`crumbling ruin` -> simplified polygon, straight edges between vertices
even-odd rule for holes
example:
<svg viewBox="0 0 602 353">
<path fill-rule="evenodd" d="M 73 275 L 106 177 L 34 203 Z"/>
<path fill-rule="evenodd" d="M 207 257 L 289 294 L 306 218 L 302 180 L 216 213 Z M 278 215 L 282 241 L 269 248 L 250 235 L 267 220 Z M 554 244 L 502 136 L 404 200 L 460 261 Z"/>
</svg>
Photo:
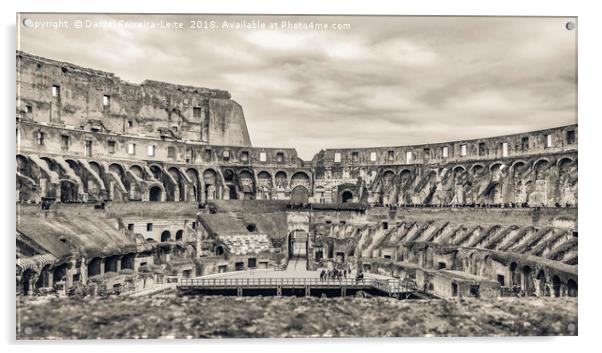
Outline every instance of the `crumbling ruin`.
<svg viewBox="0 0 602 353">
<path fill-rule="evenodd" d="M 310 162 L 301 160 L 294 149 L 252 147 L 241 106 L 226 91 L 146 81 L 139 85 L 125 82 L 112 74 L 17 52 L 17 286 L 22 295 L 55 291 L 65 294 L 82 286 L 91 286 L 96 291 L 136 291 L 153 283 L 222 272 L 284 266 L 293 254 L 294 238 L 305 245 L 308 270 L 317 268 L 326 261 L 345 262 L 358 269 L 413 280 L 419 289 L 440 297 L 491 297 L 507 295 L 544 296 L 577 296 L 577 124 L 513 135 L 412 146 L 321 150 Z"/>
</svg>

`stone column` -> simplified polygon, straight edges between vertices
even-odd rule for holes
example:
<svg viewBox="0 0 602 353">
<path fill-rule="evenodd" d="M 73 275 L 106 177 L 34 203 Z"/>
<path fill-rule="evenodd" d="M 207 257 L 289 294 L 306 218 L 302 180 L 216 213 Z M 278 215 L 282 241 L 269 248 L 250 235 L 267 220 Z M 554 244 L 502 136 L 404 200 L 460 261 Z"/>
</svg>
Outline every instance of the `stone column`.
<svg viewBox="0 0 602 353">
<path fill-rule="evenodd" d="M 101 258 L 99 267 L 99 271 L 100 273 L 98 274 L 103 275 L 105 272 L 105 258 Z"/>
<path fill-rule="evenodd" d="M 53 273 L 54 272 L 50 271 L 47 274 L 48 278 L 47 276 L 48 283 L 48 287 L 53 287 L 54 282 Z"/>
</svg>

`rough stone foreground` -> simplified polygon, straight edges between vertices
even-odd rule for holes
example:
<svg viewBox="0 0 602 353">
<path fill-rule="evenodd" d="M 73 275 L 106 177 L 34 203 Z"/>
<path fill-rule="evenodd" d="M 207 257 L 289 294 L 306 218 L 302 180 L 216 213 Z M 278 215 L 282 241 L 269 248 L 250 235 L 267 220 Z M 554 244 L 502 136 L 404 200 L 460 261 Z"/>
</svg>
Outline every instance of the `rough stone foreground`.
<svg viewBox="0 0 602 353">
<path fill-rule="evenodd" d="M 438 300 L 422 300 L 400 301 L 388 298 L 351 298 L 241 297 L 183 297 L 164 296 L 147 298 L 116 298 L 83 300 L 54 298 L 46 300 L 27 299 L 18 304 L 17 339 L 30 339 L 206 338 L 251 337 L 368 337 L 391 336 L 504 336 L 527 335 L 578 335 L 577 298 L 529 298 L 488 300 L 464 300 L 453 302 Z"/>
</svg>

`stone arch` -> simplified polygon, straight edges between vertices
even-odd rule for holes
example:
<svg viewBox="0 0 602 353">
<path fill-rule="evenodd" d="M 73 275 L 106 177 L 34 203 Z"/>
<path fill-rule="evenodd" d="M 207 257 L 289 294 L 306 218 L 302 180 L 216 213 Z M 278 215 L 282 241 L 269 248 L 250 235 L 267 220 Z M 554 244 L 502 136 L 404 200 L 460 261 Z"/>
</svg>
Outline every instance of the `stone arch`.
<svg viewBox="0 0 602 353">
<path fill-rule="evenodd" d="M 110 272 L 118 273 L 118 263 L 122 256 L 118 255 L 112 255 L 114 256 L 110 256 L 105 259 L 105 273 Z"/>
<path fill-rule="evenodd" d="M 297 171 L 291 176 L 290 180 L 290 184 L 291 188 L 295 188 L 297 186 L 303 186 L 307 189 L 309 190 L 311 182 L 310 176 L 304 171 Z"/>
<path fill-rule="evenodd" d="M 281 188 L 287 188 L 289 184 L 288 181 L 288 176 L 286 172 L 284 171 L 277 171 L 275 175 L 275 186 Z"/>
<path fill-rule="evenodd" d="M 246 169 L 244 169 L 238 173 L 238 186 L 243 195 L 243 199 L 248 200 L 253 200 L 255 197 L 255 178 L 252 172 Z"/>
<path fill-rule="evenodd" d="M 258 199 L 266 200 L 271 199 L 271 191 L 273 186 L 272 177 L 270 173 L 266 171 L 260 171 L 257 176 L 257 187 L 258 191 L 257 193 Z"/>
<path fill-rule="evenodd" d="M 470 167 L 470 172 L 472 176 L 480 176 L 485 169 L 485 167 L 483 164 L 477 163 Z"/>
<path fill-rule="evenodd" d="M 180 169 L 175 167 L 171 167 L 167 169 L 167 173 L 169 173 L 175 183 L 174 187 L 178 190 L 177 197 L 174 194 L 174 201 L 186 201 L 186 181 Z"/>
<path fill-rule="evenodd" d="M 87 272 L 88 278 L 102 274 L 101 273 L 101 259 L 100 257 L 96 257 L 89 261 L 87 268 Z"/>
<path fill-rule="evenodd" d="M 100 163 L 99 163 L 95 161 L 88 161 L 88 163 L 90 167 L 98 176 L 102 178 L 105 175 L 104 170 Z"/>
<path fill-rule="evenodd" d="M 487 278 L 491 278 L 491 277 L 493 273 L 493 263 L 492 258 L 490 254 L 486 254 L 483 258 L 482 267 L 480 273 L 480 275 Z"/>
<path fill-rule="evenodd" d="M 488 169 L 489 169 L 490 172 L 493 172 L 495 168 L 496 169 L 502 169 L 502 168 L 504 164 L 500 162 L 494 162 L 490 164 Z"/>
<path fill-rule="evenodd" d="M 469 253 L 467 257 L 468 261 L 466 269 L 471 274 L 475 275 L 479 275 L 479 255 L 478 251 L 474 250 Z"/>
<path fill-rule="evenodd" d="M 17 154 L 16 157 L 16 164 L 17 172 L 19 172 L 23 174 L 24 175 L 29 176 L 30 163 L 28 158 L 21 154 Z"/>
<path fill-rule="evenodd" d="M 352 202 L 353 200 L 353 192 L 349 190 L 346 190 L 342 192 L 341 197 L 341 202 L 344 203 Z"/>
<path fill-rule="evenodd" d="M 189 168 L 186 170 L 186 174 L 191 181 L 193 190 L 192 193 L 194 197 L 197 202 L 201 200 L 201 190 L 202 186 L 198 170 L 194 168 Z"/>
<path fill-rule="evenodd" d="M 549 158 L 547 157 L 541 157 L 534 161 L 533 166 L 534 168 L 539 164 L 544 162 L 549 165 L 551 162 Z"/>
<path fill-rule="evenodd" d="M 383 173 L 382 175 L 383 183 L 389 185 L 387 184 L 392 184 L 394 179 L 396 175 L 391 169 L 386 169 Z"/>
<path fill-rule="evenodd" d="M 295 257 L 307 257 L 308 253 L 309 233 L 304 229 L 298 229 L 290 230 L 289 228 L 289 233 L 287 237 L 288 258 Z"/>
<path fill-rule="evenodd" d="M 540 296 L 550 296 L 549 289 L 547 288 L 545 271 L 542 269 L 540 269 L 536 277 L 537 285 L 537 295 Z"/>
<path fill-rule="evenodd" d="M 149 170 L 151 171 L 152 175 L 153 178 L 157 180 L 162 180 L 162 173 L 163 175 L 162 168 L 158 165 L 154 164 L 150 164 L 152 165 L 149 165 Z"/>
<path fill-rule="evenodd" d="M 292 203 L 299 204 L 305 204 L 309 202 L 309 195 L 310 195 L 309 191 L 305 186 L 301 185 L 297 185 L 292 189 L 290 198 Z"/>
<path fill-rule="evenodd" d="M 204 199 L 208 201 L 211 200 L 218 199 L 218 194 L 219 180 L 217 172 L 213 168 L 208 168 L 203 171 L 204 191 L 203 189 L 204 195 Z"/>
<path fill-rule="evenodd" d="M 59 179 L 60 187 L 60 199 L 61 203 L 71 203 L 79 201 L 78 194 L 79 196 L 79 185 L 75 181 L 68 179 Z"/>
<path fill-rule="evenodd" d="M 124 171 L 125 169 L 121 164 L 117 163 L 111 163 L 109 166 L 108 170 L 113 173 L 119 176 L 122 180 L 125 178 L 125 174 Z"/>
<path fill-rule="evenodd" d="M 229 168 L 227 168 L 223 170 L 224 183 L 225 181 L 226 185 L 228 183 L 234 183 L 235 181 L 235 174 L 233 170 Z"/>
<path fill-rule="evenodd" d="M 44 156 L 45 157 L 40 157 L 41 160 L 45 162 L 48 169 L 57 173 L 60 175 L 61 175 L 60 168 L 58 168 L 57 164 L 52 158 Z"/>
<path fill-rule="evenodd" d="M 50 270 L 50 264 L 46 264 L 40 269 L 38 278 L 35 284 L 35 289 L 46 288 L 50 287 L 51 286 L 50 275 L 51 271 Z"/>
<path fill-rule="evenodd" d="M 539 159 L 533 164 L 533 170 L 535 173 L 536 180 L 539 180 L 545 178 L 546 176 L 545 172 L 549 169 L 551 165 L 549 160 L 547 158 L 543 157 Z"/>
<path fill-rule="evenodd" d="M 134 253 L 129 253 L 125 255 L 124 255 L 121 262 L 121 268 L 124 269 L 129 269 L 134 270 L 134 260 L 136 256 L 136 254 Z"/>
<path fill-rule="evenodd" d="M 405 187 L 412 179 L 414 173 L 412 170 L 408 169 L 402 169 L 399 174 L 399 178 L 401 187 Z"/>
<path fill-rule="evenodd" d="M 467 169 L 466 168 L 464 165 L 456 165 L 452 168 L 451 172 L 455 174 L 456 173 L 460 170 L 462 170 L 462 172 L 466 172 Z"/>
<path fill-rule="evenodd" d="M 166 242 L 171 240 L 171 232 L 168 230 L 164 230 L 161 234 L 161 242 Z"/>
<path fill-rule="evenodd" d="M 159 202 L 164 200 L 164 191 L 162 187 L 158 185 L 155 185 L 149 188 L 149 201 L 154 202 Z"/>
<path fill-rule="evenodd" d="M 564 164 L 569 163 L 569 164 L 574 162 L 574 160 L 573 158 L 568 156 L 564 156 L 564 157 L 559 158 L 556 163 L 556 166 L 560 168 L 560 166 Z"/>
<path fill-rule="evenodd" d="M 68 165 L 70 169 L 71 168 L 76 175 L 81 175 L 81 167 L 79 162 L 75 160 L 68 158 L 66 158 L 65 161 Z"/>
<path fill-rule="evenodd" d="M 175 240 L 178 241 L 184 240 L 183 239 L 183 233 L 184 233 L 182 229 L 181 229 L 177 231 L 175 236 Z"/>
<path fill-rule="evenodd" d="M 40 200 L 39 197 L 44 195 L 40 195 L 41 191 L 37 184 L 41 182 L 39 178 L 41 174 L 32 172 L 32 165 L 27 157 L 17 154 L 16 159 L 16 172 L 17 176 L 16 181 L 16 186 L 17 188 L 16 193 L 18 201 L 32 201 L 36 202 Z"/>
<path fill-rule="evenodd" d="M 534 296 L 536 293 L 536 288 L 535 283 L 533 277 L 533 270 L 530 266 L 526 265 L 522 267 L 522 275 L 523 283 L 522 288 L 527 296 Z"/>
<path fill-rule="evenodd" d="M 64 282 L 66 279 L 68 264 L 64 263 L 59 265 L 52 270 L 53 278 L 53 282 L 56 283 Z"/>
<path fill-rule="evenodd" d="M 510 171 L 514 176 L 521 175 L 526 171 L 526 168 L 528 164 L 524 161 L 522 160 L 518 160 L 514 162 L 513 162 L 510 168 Z"/>
<path fill-rule="evenodd" d="M 142 167 L 136 164 L 132 164 L 129 169 L 132 174 L 138 178 L 144 180 L 144 172 Z"/>
</svg>

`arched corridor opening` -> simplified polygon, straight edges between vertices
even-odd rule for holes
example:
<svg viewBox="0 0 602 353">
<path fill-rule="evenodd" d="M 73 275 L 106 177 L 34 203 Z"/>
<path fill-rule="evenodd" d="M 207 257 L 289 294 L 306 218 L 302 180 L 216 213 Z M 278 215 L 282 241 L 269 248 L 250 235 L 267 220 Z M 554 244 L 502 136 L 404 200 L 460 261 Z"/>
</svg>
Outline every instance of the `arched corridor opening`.
<svg viewBox="0 0 602 353">
<path fill-rule="evenodd" d="M 157 202 L 161 201 L 162 197 L 162 191 L 160 187 L 158 186 L 152 186 L 149 192 L 149 201 L 156 202 Z"/>
<path fill-rule="evenodd" d="M 95 276 L 100 275 L 101 271 L 100 270 L 101 264 L 101 260 L 99 257 L 95 257 L 97 258 L 92 259 L 88 265 L 88 272 L 87 270 L 88 277 L 92 277 Z"/>
<path fill-rule="evenodd" d="M 31 288 L 30 287 L 30 283 L 32 275 L 32 270 L 28 269 L 23 272 L 23 273 L 21 277 L 21 294 L 26 295 L 28 295 Z"/>
<path fill-rule="evenodd" d="M 341 199 L 342 203 L 346 203 L 354 201 L 353 200 L 353 193 L 350 191 L 344 191 L 342 194 Z"/>
<path fill-rule="evenodd" d="M 546 281 L 545 274 L 543 270 L 540 270 L 537 276 L 537 280 L 538 296 L 550 296 L 549 290 L 546 285 Z"/>
<path fill-rule="evenodd" d="M 166 230 L 161 233 L 161 242 L 165 242 L 171 240 L 171 233 L 167 230 Z"/>
<path fill-rule="evenodd" d="M 525 292 L 526 296 L 534 296 L 535 294 L 535 287 L 533 279 L 532 269 L 528 266 L 524 266 L 523 269 L 523 289 Z"/>
<path fill-rule="evenodd" d="M 136 254 L 134 253 L 130 253 L 123 256 L 121 263 L 121 269 L 129 269 L 133 270 L 134 268 L 134 261 Z"/>
<path fill-rule="evenodd" d="M 296 230 L 289 233 L 288 240 L 289 258 L 294 257 L 307 257 L 308 245 L 308 235 L 306 231 L 302 230 Z"/>
<path fill-rule="evenodd" d="M 562 285 L 560 278 L 558 276 L 554 276 L 552 279 L 553 296 L 556 297 L 560 297 L 562 293 L 561 289 Z"/>
<path fill-rule="evenodd" d="M 66 180 L 62 180 L 60 183 L 61 196 L 60 198 L 62 203 L 70 203 L 77 202 L 78 200 L 78 188 L 77 184 L 71 181 Z"/>
<path fill-rule="evenodd" d="M 177 241 L 181 241 L 183 238 L 183 230 L 178 230 L 176 233 L 175 240 Z"/>
</svg>

